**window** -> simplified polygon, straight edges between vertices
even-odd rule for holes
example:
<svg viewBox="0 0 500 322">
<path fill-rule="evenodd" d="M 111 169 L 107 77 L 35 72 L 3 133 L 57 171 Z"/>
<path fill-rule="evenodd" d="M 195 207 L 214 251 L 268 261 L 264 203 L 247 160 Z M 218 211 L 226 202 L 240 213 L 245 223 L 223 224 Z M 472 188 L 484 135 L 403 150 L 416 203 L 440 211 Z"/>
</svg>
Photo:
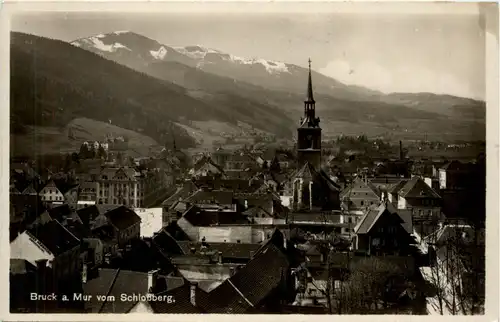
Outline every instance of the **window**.
<svg viewBox="0 0 500 322">
<path fill-rule="evenodd" d="M 364 201 L 362 201 L 360 203 L 362 207 L 364 205 Z"/>
</svg>

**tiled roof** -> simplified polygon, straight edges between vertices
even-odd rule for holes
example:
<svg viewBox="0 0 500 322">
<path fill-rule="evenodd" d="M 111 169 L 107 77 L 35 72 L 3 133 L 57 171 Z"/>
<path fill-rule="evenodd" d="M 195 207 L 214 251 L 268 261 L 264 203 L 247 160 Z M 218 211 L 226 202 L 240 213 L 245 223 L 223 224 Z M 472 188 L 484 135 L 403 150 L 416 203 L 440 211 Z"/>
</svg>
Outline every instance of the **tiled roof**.
<svg viewBox="0 0 500 322">
<path fill-rule="evenodd" d="M 408 233 L 412 233 L 411 218 L 411 212 L 403 212 L 400 214 L 398 210 L 390 203 L 383 203 L 376 209 L 369 209 L 367 212 L 354 228 L 355 234 L 364 234 L 368 233 L 375 224 L 382 214 L 387 211 L 392 215 L 397 215 L 402 226 Z"/>
<path fill-rule="evenodd" d="M 368 190 L 378 197 L 382 196 L 381 195 L 380 191 L 374 184 L 369 181 L 365 182 L 364 180 L 360 178 L 356 178 L 352 184 L 351 184 L 345 189 L 341 192 L 341 197 L 343 197 L 347 195 L 352 191 L 356 191 L 360 190 L 358 186 L 360 185 L 362 186 L 361 190 Z"/>
<path fill-rule="evenodd" d="M 439 194 L 430 187 L 419 177 L 416 176 L 411 179 L 403 186 L 399 192 L 400 195 L 405 198 L 440 198 Z"/>
<path fill-rule="evenodd" d="M 29 229 L 28 232 L 35 237 L 56 256 L 74 248 L 80 245 L 80 240 L 78 239 L 65 228 L 56 220 L 52 220 L 46 223 L 39 224 Z"/>
<path fill-rule="evenodd" d="M 256 306 L 268 295 L 279 286 L 283 278 L 287 273 L 289 264 L 285 255 L 273 244 L 269 244 L 266 248 L 262 250 L 259 254 L 244 267 L 239 270 L 235 275 L 230 278 L 231 283 L 243 294 L 246 299 Z"/>
<path fill-rule="evenodd" d="M 247 302 L 240 292 L 233 286 L 229 278 L 220 285 L 209 293 L 209 299 L 206 304 L 204 308 L 206 312 L 211 313 L 216 313 L 221 314 L 225 313 L 232 314 L 241 314 L 246 313 L 250 308 L 251 310 L 253 304 Z"/>
<path fill-rule="evenodd" d="M 164 252 L 168 253 L 169 254 L 182 254 L 184 251 L 184 247 L 183 249 L 180 243 L 182 242 L 176 240 L 167 232 L 165 228 L 164 228 L 154 235 L 152 239 L 153 244 L 158 247 Z"/>
<path fill-rule="evenodd" d="M 58 206 L 47 210 L 51 218 L 60 221 L 58 222 L 62 222 L 66 217 L 70 215 L 73 211 L 67 204 L 65 204 Z"/>
<path fill-rule="evenodd" d="M 105 213 L 105 215 L 108 219 L 111 224 L 121 230 L 126 229 L 130 227 L 135 224 L 140 223 L 141 219 L 134 211 L 124 206 L 119 207 Z"/>
<path fill-rule="evenodd" d="M 92 220 L 93 221 L 100 213 L 99 209 L 96 205 L 92 205 L 78 210 L 76 211 L 78 215 L 82 221 L 84 225 L 88 226 Z"/>
</svg>

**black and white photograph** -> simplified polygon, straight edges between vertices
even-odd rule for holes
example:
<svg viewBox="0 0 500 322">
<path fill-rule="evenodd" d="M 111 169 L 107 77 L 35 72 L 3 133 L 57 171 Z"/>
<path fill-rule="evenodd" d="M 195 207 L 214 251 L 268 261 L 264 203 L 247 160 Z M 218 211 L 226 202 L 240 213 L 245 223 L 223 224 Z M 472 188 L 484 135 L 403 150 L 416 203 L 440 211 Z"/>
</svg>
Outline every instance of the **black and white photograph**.
<svg viewBox="0 0 500 322">
<path fill-rule="evenodd" d="M 149 10 L 125 10 L 117 3 L 112 10 L 26 10 L 10 13 L 8 39 L 9 137 L 1 153 L 9 147 L 8 174 L 9 221 L 2 233 L 9 236 L 7 296 L 10 314 L 60 313 L 71 314 L 216 314 L 351 315 L 485 315 L 487 311 L 488 287 L 498 290 L 498 272 L 488 270 L 489 256 L 498 256 L 498 244 L 485 241 L 498 233 L 498 189 L 494 208 L 486 206 L 492 190 L 498 188 L 498 164 L 486 160 L 498 152 L 498 138 L 489 138 L 487 128 L 498 126 L 498 110 L 487 99 L 498 95 L 498 85 L 489 84 L 488 49 L 498 58 L 498 4 L 476 3 L 356 3 L 347 6 L 341 3 L 301 3 L 286 9 L 284 5 L 256 5 L 230 12 L 209 3 L 190 5 L 204 10 Z"/>
</svg>

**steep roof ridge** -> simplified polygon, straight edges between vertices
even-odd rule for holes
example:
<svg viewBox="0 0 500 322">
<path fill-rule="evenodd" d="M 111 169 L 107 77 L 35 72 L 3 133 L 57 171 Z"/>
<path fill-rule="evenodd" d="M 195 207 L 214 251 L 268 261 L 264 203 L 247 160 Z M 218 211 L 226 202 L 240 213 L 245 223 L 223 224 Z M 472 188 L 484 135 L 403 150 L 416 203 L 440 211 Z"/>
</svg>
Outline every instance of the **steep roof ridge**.
<svg viewBox="0 0 500 322">
<path fill-rule="evenodd" d="M 101 312 L 107 302 L 107 299 L 111 292 L 117 279 L 121 269 L 119 268 L 118 268 L 112 282 L 111 283 L 106 294 L 105 300 L 104 300 L 99 308 L 98 313 L 102 313 Z"/>
<path fill-rule="evenodd" d="M 232 282 L 230 278 L 226 280 L 228 281 L 228 282 L 236 291 L 251 307 L 255 307 L 254 306 L 244 295 Z"/>
</svg>

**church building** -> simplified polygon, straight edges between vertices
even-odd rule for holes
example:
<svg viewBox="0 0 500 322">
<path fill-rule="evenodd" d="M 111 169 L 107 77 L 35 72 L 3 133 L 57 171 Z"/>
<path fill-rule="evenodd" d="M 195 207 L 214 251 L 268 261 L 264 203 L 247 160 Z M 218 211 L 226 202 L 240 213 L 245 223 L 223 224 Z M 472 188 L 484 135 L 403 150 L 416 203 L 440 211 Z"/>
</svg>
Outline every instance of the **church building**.
<svg viewBox="0 0 500 322">
<path fill-rule="evenodd" d="M 329 177 L 326 172 L 322 170 L 321 157 L 321 136 L 320 119 L 316 116 L 311 71 L 311 62 L 309 59 L 309 71 L 306 98 L 304 102 L 304 115 L 301 119 L 297 132 L 297 150 L 298 168 L 291 177 L 288 183 L 288 194 L 291 196 L 289 206 L 293 213 L 310 214 L 309 218 L 313 220 L 314 214 L 327 214 L 338 213 L 340 210 L 340 200 L 339 195 L 340 187 L 333 181 Z"/>
</svg>

